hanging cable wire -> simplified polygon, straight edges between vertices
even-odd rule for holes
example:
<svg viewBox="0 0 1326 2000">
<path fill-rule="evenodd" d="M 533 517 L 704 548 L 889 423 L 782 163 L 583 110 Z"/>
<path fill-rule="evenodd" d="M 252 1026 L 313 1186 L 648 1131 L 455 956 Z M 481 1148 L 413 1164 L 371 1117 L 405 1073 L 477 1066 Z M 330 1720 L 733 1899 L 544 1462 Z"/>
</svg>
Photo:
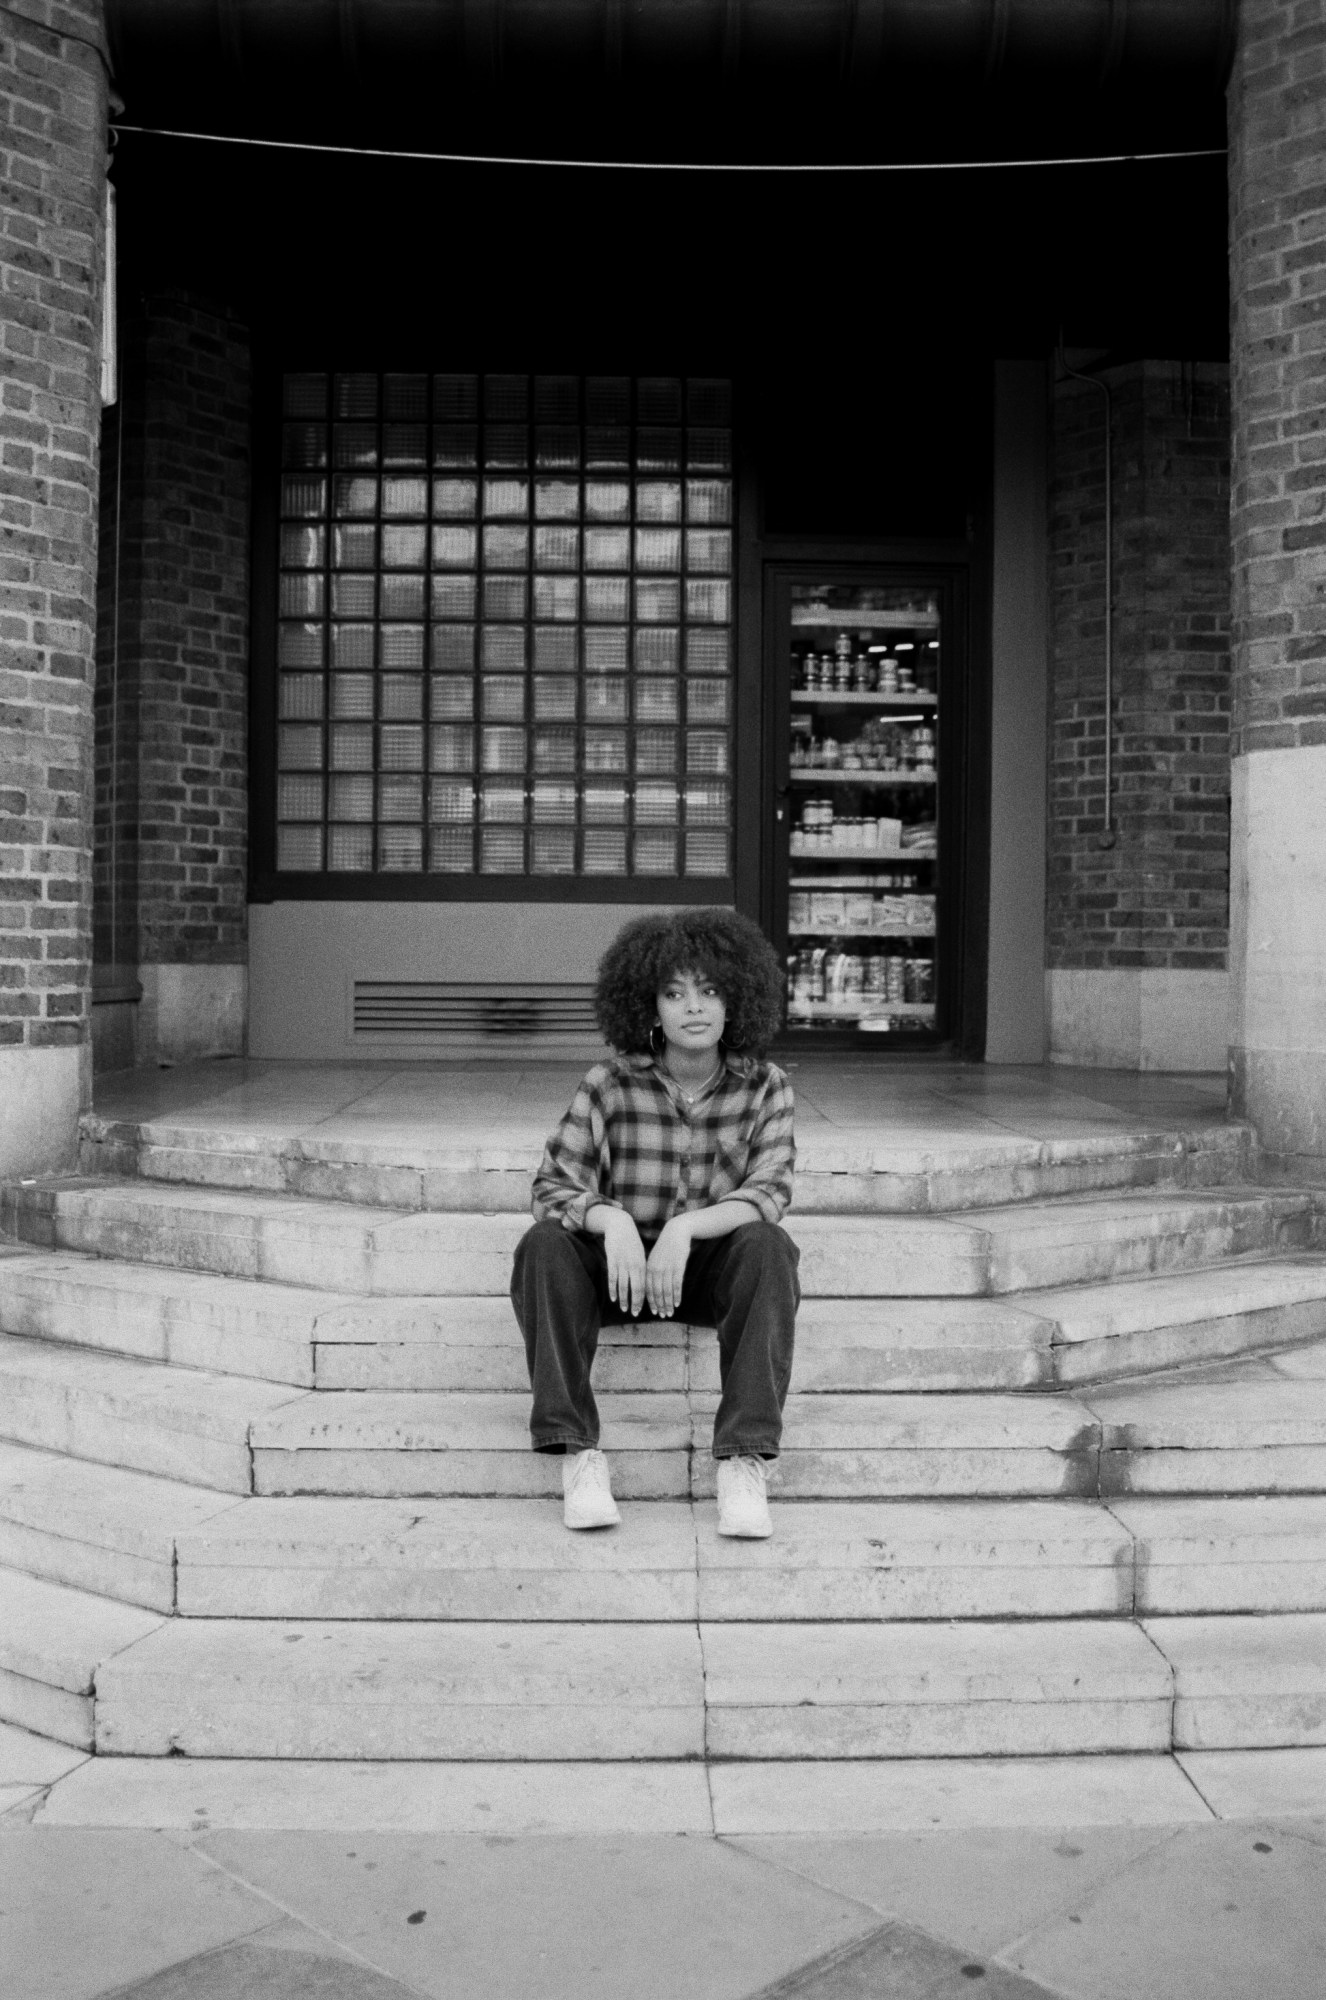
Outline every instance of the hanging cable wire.
<svg viewBox="0 0 1326 2000">
<path fill-rule="evenodd" d="M 361 158 L 472 166 L 524 167 L 637 172 L 738 174 L 875 174 L 984 171 L 1134 164 L 1226 157 L 1226 147 L 1185 150 L 1002 160 L 913 162 L 785 163 L 605 160 L 435 152 L 353 146 L 285 139 L 273 139 L 117 123 L 111 128 L 118 133 L 167 138 L 213 144 Z"/>
</svg>

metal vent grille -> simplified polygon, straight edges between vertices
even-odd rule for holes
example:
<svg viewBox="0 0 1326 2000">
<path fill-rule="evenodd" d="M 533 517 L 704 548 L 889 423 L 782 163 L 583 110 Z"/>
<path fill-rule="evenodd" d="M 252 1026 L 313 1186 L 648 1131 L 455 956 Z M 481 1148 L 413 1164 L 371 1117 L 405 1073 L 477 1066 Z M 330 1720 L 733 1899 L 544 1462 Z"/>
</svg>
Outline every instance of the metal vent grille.
<svg viewBox="0 0 1326 2000">
<path fill-rule="evenodd" d="M 588 983 L 529 983 L 483 986 L 462 982 L 356 980 L 353 985 L 353 1033 L 355 1038 L 427 1040 L 441 1045 L 498 1047 L 526 1043 L 579 1050 L 600 1040 L 593 1009 L 593 987 Z"/>
</svg>

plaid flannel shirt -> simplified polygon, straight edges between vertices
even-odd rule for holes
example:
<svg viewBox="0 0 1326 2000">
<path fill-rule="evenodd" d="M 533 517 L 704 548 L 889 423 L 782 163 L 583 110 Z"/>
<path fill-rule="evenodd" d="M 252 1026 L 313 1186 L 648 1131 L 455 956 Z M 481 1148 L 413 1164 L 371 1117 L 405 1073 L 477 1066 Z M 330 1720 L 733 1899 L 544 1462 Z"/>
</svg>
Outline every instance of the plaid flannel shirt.
<svg viewBox="0 0 1326 2000">
<path fill-rule="evenodd" d="M 708 1207 L 730 1196 L 750 1202 L 768 1222 L 777 1223 L 790 1203 L 795 1155 L 792 1088 L 786 1075 L 772 1064 L 729 1054 L 712 1086 L 689 1107 L 671 1075 L 650 1056 L 618 1056 L 590 1068 L 547 1146 L 532 1189 L 535 1220 L 557 1219 L 568 1229 L 583 1229 L 589 1207 L 601 1202 L 627 1210 L 648 1245 L 673 1216 Z"/>
</svg>

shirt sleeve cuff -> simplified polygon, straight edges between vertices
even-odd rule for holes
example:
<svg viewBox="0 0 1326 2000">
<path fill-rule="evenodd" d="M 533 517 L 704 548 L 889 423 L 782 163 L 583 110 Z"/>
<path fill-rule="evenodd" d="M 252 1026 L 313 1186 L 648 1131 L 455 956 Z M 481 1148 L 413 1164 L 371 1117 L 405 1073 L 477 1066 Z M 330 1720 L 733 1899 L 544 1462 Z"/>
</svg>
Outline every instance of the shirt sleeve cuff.
<svg viewBox="0 0 1326 2000">
<path fill-rule="evenodd" d="M 564 1228 L 575 1231 L 585 1231 L 588 1211 L 594 1206 L 603 1205 L 620 1209 L 623 1205 L 620 1201 L 591 1192 L 586 1192 L 573 1198 L 564 1211 L 562 1217 Z"/>
<path fill-rule="evenodd" d="M 727 1198 L 745 1202 L 755 1207 L 766 1221 L 777 1225 L 781 1220 L 785 1204 L 767 1190 L 754 1184 L 735 1188 Z"/>
</svg>

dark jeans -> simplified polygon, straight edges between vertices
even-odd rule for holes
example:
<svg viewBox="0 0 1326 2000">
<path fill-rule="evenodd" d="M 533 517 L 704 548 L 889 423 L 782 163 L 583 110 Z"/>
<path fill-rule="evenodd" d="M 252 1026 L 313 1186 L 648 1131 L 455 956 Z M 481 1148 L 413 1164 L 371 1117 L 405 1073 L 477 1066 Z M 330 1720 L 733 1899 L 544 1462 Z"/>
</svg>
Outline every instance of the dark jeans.
<svg viewBox="0 0 1326 2000">
<path fill-rule="evenodd" d="M 722 1392 L 714 1430 L 714 1455 L 777 1457 L 792 1362 L 795 1312 L 801 1295 L 797 1278 L 798 1248 L 780 1227 L 753 1221 L 723 1237 L 696 1242 L 690 1252 L 676 1321 L 714 1325 L 718 1332 Z M 601 1426 L 589 1378 L 602 1324 L 630 1322 L 630 1316 L 608 1299 L 604 1239 L 545 1220 L 532 1226 L 517 1247 L 510 1295 L 525 1341 L 533 1395 L 530 1429 L 536 1451 L 580 1450 L 598 1445 Z M 645 1306 L 641 1321 L 656 1317 Z"/>
</svg>

